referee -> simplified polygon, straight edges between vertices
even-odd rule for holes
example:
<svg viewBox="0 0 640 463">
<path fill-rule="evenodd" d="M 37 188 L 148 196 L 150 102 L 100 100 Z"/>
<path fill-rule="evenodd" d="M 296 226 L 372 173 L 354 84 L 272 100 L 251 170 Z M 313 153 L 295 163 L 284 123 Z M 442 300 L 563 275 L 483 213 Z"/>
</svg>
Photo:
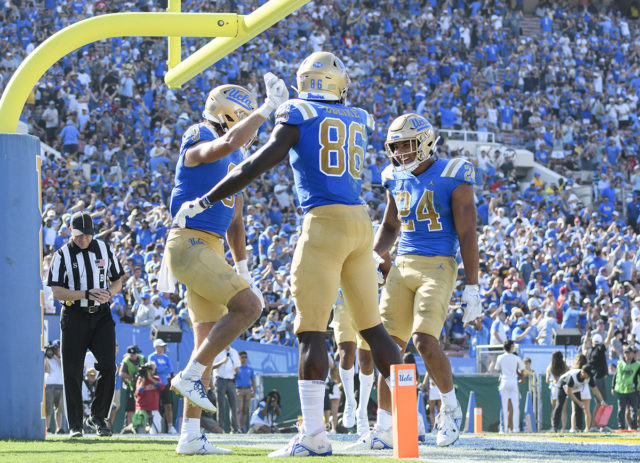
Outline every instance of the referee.
<svg viewBox="0 0 640 463">
<path fill-rule="evenodd" d="M 55 253 L 49 274 L 48 283 L 55 299 L 62 301 L 63 307 L 60 320 L 62 363 L 67 415 L 71 437 L 81 437 L 83 431 L 83 415 L 82 390 L 84 359 L 88 348 L 96 357 L 96 368 L 99 373 L 94 399 L 91 404 L 91 416 L 86 419 L 84 424 L 100 436 L 111 436 L 111 431 L 106 423 L 114 393 L 115 381 L 115 326 L 109 307 L 111 297 L 121 290 L 123 271 L 111 248 L 101 240 L 93 238 L 94 230 L 91 216 L 86 212 L 76 212 L 71 219 L 72 238 Z"/>
</svg>

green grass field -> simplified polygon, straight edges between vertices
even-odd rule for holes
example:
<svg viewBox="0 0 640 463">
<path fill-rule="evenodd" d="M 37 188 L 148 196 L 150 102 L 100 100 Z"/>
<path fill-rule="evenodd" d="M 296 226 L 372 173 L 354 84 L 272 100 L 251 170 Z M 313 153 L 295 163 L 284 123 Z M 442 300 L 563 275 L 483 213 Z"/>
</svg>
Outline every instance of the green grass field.
<svg viewBox="0 0 640 463">
<path fill-rule="evenodd" d="M 5 463 L 15 462 L 26 463 L 38 462 L 55 463 L 59 462 L 82 463 L 106 463 L 147 462 L 160 463 L 181 460 L 190 460 L 199 461 L 203 459 L 232 463 L 263 462 L 267 460 L 267 454 L 274 448 L 259 448 L 252 446 L 224 446 L 234 450 L 234 454 L 223 456 L 178 456 L 175 452 L 176 441 L 164 439 L 144 439 L 120 438 L 116 436 L 108 439 L 102 439 L 87 437 L 76 440 L 71 440 L 67 437 L 60 437 L 48 438 L 44 441 L 0 441 L 0 462 Z M 343 455 L 324 458 L 320 461 L 328 463 L 366 462 L 381 461 L 379 457 Z M 297 458 L 296 462 L 314 461 L 318 463 L 318 458 Z"/>
</svg>

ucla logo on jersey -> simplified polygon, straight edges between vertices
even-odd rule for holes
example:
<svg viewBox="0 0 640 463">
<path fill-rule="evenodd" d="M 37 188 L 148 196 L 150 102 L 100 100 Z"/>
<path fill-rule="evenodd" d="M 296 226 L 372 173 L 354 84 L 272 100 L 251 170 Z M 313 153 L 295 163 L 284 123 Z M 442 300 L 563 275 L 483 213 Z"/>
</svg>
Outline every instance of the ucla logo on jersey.
<svg viewBox="0 0 640 463">
<path fill-rule="evenodd" d="M 205 244 L 202 240 L 201 238 L 190 238 L 189 241 L 192 246 L 199 245 L 203 245 Z"/>
<path fill-rule="evenodd" d="M 247 110 L 252 111 L 253 109 L 251 100 L 250 95 L 237 88 L 233 88 L 228 92 L 227 97 L 230 100 L 238 104 Z"/>
<path fill-rule="evenodd" d="M 409 120 L 413 125 L 416 130 L 419 131 L 426 127 L 430 125 L 425 119 L 416 117 L 414 118 L 410 118 Z"/>
<path fill-rule="evenodd" d="M 291 105 L 287 104 L 282 106 L 278 112 L 277 112 L 275 117 L 276 123 L 283 123 L 289 120 L 289 113 L 291 109 Z"/>
</svg>

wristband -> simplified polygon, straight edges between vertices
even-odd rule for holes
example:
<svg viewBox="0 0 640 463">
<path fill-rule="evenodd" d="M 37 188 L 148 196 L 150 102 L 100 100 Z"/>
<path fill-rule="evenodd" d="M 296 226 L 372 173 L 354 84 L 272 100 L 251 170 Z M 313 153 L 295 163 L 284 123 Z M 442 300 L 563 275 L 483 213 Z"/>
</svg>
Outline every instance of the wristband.
<svg viewBox="0 0 640 463">
<path fill-rule="evenodd" d="M 374 250 L 372 253 L 374 260 L 376 263 L 377 264 L 382 264 L 385 262 L 383 258 Z"/>
<path fill-rule="evenodd" d="M 235 264 L 235 269 L 238 274 L 247 274 L 249 273 L 247 259 L 245 259 L 240 261 Z"/>
<path fill-rule="evenodd" d="M 85 291 L 85 299 L 90 300 L 90 293 L 88 289 L 86 290 Z"/>
<path fill-rule="evenodd" d="M 256 113 L 267 119 L 269 118 L 271 114 L 274 110 L 273 104 L 267 101 L 265 101 L 256 111 Z"/>
<path fill-rule="evenodd" d="M 199 201 L 200 205 L 206 209 L 207 209 L 213 206 L 213 205 L 209 199 L 206 195 L 199 199 Z"/>
</svg>

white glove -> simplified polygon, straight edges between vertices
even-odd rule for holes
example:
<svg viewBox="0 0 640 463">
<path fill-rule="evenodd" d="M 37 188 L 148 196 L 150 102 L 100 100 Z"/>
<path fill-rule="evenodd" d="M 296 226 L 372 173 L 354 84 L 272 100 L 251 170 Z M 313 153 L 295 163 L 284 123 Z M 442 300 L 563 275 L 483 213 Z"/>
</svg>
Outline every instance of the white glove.
<svg viewBox="0 0 640 463">
<path fill-rule="evenodd" d="M 247 260 L 239 261 L 235 266 L 235 270 L 238 275 L 243 278 L 250 284 L 250 288 L 253 293 L 257 296 L 260 302 L 262 310 L 265 308 L 265 304 L 263 295 L 259 288 L 255 285 L 248 269 Z"/>
<path fill-rule="evenodd" d="M 278 78 L 273 73 L 269 72 L 264 75 L 264 78 L 267 96 L 265 102 L 256 111 L 265 118 L 269 118 L 272 112 L 276 110 L 278 107 L 289 99 L 288 91 L 283 80 Z"/>
<path fill-rule="evenodd" d="M 177 227 L 184 228 L 186 225 L 186 219 L 187 217 L 191 218 L 197 215 L 207 209 L 200 204 L 200 198 L 193 200 L 184 202 L 181 206 L 177 214 L 173 220 L 173 224 L 179 226 Z"/>
<path fill-rule="evenodd" d="M 478 285 L 466 285 L 461 299 L 464 310 L 463 323 L 468 323 L 478 318 L 482 312 L 481 300 Z"/>
<path fill-rule="evenodd" d="M 373 257 L 377 267 L 376 266 L 378 284 L 383 285 L 385 281 L 384 278 L 382 271 L 381 271 L 379 266 L 385 262 L 383 258 L 375 251 L 373 251 Z"/>
</svg>

